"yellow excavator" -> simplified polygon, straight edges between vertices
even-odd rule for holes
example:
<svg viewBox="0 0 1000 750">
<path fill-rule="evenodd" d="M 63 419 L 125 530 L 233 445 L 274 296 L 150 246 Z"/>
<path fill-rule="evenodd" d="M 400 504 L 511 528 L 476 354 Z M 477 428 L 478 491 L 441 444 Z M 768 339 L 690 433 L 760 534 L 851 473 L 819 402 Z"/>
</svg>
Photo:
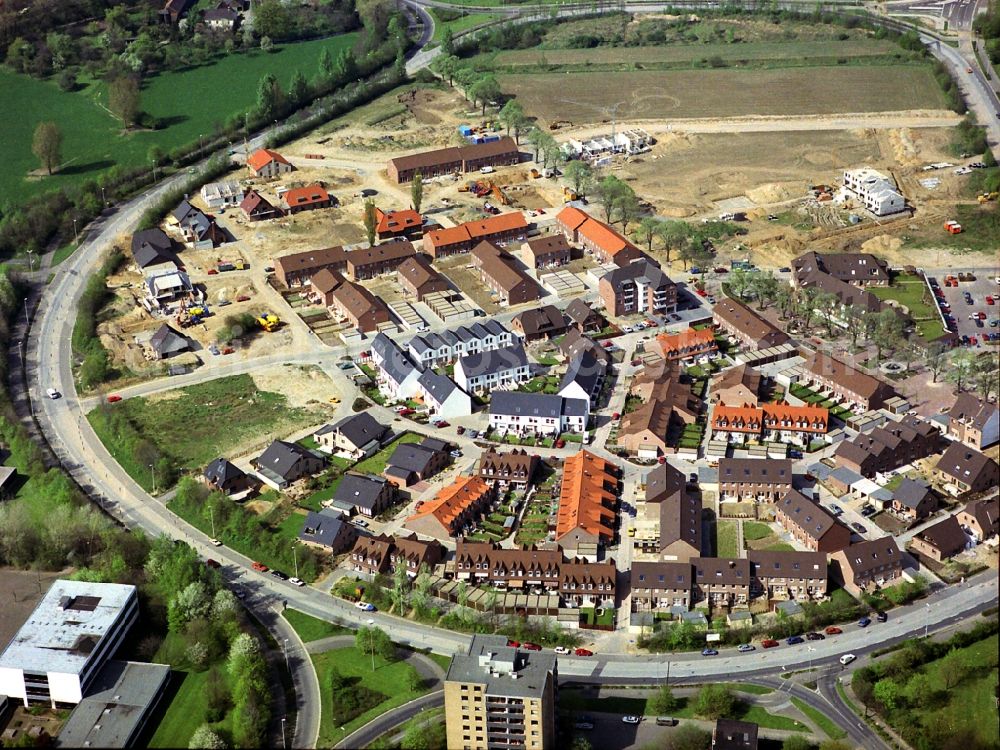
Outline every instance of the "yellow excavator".
<svg viewBox="0 0 1000 750">
<path fill-rule="evenodd" d="M 256 319 L 257 323 L 267 332 L 273 332 L 280 326 L 281 322 L 278 316 L 272 313 L 260 314 Z"/>
</svg>

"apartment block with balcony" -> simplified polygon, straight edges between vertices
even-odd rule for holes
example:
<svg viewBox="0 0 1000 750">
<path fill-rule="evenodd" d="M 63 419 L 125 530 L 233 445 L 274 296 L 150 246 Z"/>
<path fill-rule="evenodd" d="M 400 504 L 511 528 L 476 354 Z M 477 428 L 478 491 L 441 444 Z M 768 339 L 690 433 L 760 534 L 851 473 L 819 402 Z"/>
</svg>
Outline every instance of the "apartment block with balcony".
<svg viewBox="0 0 1000 750">
<path fill-rule="evenodd" d="M 505 750 L 510 747 L 522 750 L 542 750 L 555 747 L 555 718 L 558 672 L 556 656 L 552 652 L 529 651 L 507 646 L 506 637 L 478 635 L 473 638 L 468 653 L 454 656 L 446 676 L 444 689 L 447 746 L 455 750 Z"/>
</svg>

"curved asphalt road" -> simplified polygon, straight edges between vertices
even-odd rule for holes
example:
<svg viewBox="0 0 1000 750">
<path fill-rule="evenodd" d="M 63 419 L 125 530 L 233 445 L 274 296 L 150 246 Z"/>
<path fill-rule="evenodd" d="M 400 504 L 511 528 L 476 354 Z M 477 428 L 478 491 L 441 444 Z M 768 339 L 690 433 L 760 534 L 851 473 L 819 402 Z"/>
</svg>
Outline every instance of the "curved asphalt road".
<svg viewBox="0 0 1000 750">
<path fill-rule="evenodd" d="M 93 498 L 109 506 L 114 515 L 128 525 L 155 535 L 162 533 L 188 540 L 201 554 L 235 567 L 235 577 L 245 577 L 247 587 L 261 596 L 250 606 L 273 606 L 281 601 L 317 617 L 358 625 L 371 618 L 404 645 L 450 654 L 467 647 L 469 636 L 425 626 L 380 613 L 362 613 L 346 603 L 311 589 L 297 589 L 248 570 L 250 560 L 228 549 L 211 548 L 205 536 L 170 513 L 127 476 L 91 430 L 78 400 L 72 375 L 70 338 L 76 302 L 91 270 L 118 235 L 131 232 L 143 210 L 186 175 L 179 173 L 126 203 L 91 227 L 93 231 L 71 258 L 59 266 L 51 283 L 46 287 L 29 336 L 27 363 L 29 384 L 39 422 L 57 457 Z M 937 603 L 925 610 L 918 604 L 894 614 L 890 622 L 867 632 L 848 628 L 843 636 L 818 643 L 814 654 L 788 647 L 745 656 L 730 652 L 710 660 L 688 654 L 671 656 L 677 678 L 703 679 L 740 672 L 743 676 L 765 675 L 813 664 L 830 663 L 845 652 L 863 653 L 887 641 L 900 640 L 919 634 L 925 626 L 936 630 L 987 606 L 997 598 L 997 579 L 991 572 L 937 594 Z M 620 654 L 591 659 L 562 659 L 561 674 L 580 682 L 649 681 L 662 673 L 665 657 Z M 297 660 L 295 677 L 300 711 L 292 746 L 314 747 L 318 729 L 319 690 L 308 659 Z M 412 57 L 408 66 L 424 67 L 433 55 L 422 50 Z M 666 5 L 625 6 L 629 11 L 658 11 Z M 40 396 L 51 386 L 65 395 L 54 401 Z M 579 9 L 560 9 L 559 14 L 581 13 Z M 256 136 L 251 146 L 260 144 L 266 134 Z M 950 55 L 945 44 L 935 54 Z M 425 35 L 428 39 L 434 30 L 425 23 Z M 279 642 L 284 642 L 285 632 L 277 632 Z M 434 3 L 410 0 L 415 5 Z"/>
</svg>

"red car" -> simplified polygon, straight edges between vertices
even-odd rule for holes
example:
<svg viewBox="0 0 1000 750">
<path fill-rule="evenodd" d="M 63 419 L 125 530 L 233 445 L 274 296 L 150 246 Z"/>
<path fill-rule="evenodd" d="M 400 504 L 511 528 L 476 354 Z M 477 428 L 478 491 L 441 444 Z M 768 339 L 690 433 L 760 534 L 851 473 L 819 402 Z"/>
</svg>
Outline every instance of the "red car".
<svg viewBox="0 0 1000 750">
<path fill-rule="evenodd" d="M 259 572 L 267 572 L 270 568 L 262 563 L 256 561 L 252 563 L 252 569 Z"/>
<path fill-rule="evenodd" d="M 762 647 L 766 649 L 776 647 L 780 645 L 777 640 L 770 639 L 766 639 L 761 642 Z"/>
<path fill-rule="evenodd" d="M 415 413 L 415 410 L 411 408 L 407 408 L 403 409 L 398 412 L 400 416 L 408 416 Z"/>
<path fill-rule="evenodd" d="M 703 289 L 698 288 L 700 289 L 696 289 L 696 294 L 702 297 L 707 297 L 707 292 Z"/>
<path fill-rule="evenodd" d="M 118 402 L 122 400 L 121 396 L 116 394 L 112 394 L 107 397 L 107 401 L 110 403 L 114 403 Z"/>
<path fill-rule="evenodd" d="M 587 649 L 582 648 L 578 648 L 573 652 L 577 656 L 586 657 L 593 656 L 593 652 Z"/>
<path fill-rule="evenodd" d="M 614 420 L 616 420 L 620 419 L 621 415 L 619 412 L 614 412 L 612 416 L 613 421 Z"/>
<path fill-rule="evenodd" d="M 439 428 L 445 428 L 450 426 L 450 423 L 446 421 L 441 421 L 437 423 L 436 422 L 436 427 Z"/>
<path fill-rule="evenodd" d="M 614 346 L 613 342 L 609 340 L 605 340 L 602 344 L 603 348 L 609 349 L 613 347 Z"/>
<path fill-rule="evenodd" d="M 457 427 L 456 432 L 456 433 L 460 435 L 464 434 L 465 430 L 465 428 L 461 425 Z"/>
<path fill-rule="evenodd" d="M 665 464 L 666 462 L 666 457 L 664 456 L 659 456 L 657 460 L 659 464 Z"/>
<path fill-rule="evenodd" d="M 245 302 L 250 300 L 250 297 L 246 295 L 239 295 L 236 299 L 237 302 Z"/>
<path fill-rule="evenodd" d="M 560 448 L 560 449 L 565 447 L 565 441 L 561 439 L 560 439 L 556 441 L 555 446 L 556 448 Z"/>
<path fill-rule="evenodd" d="M 985 312 L 979 311 L 977 317 L 981 320 L 986 320 L 987 316 Z"/>
<path fill-rule="evenodd" d="M 990 296 L 985 296 L 985 301 L 987 305 L 994 305 L 995 301 L 994 297 Z"/>
<path fill-rule="evenodd" d="M 222 350 L 222 354 L 225 355 L 233 354 L 235 350 L 234 349 L 230 347 L 226 347 L 226 348 Z"/>
<path fill-rule="evenodd" d="M 210 275 L 216 275 L 219 273 L 217 269 L 213 268 L 207 270 L 207 274 Z"/>
<path fill-rule="evenodd" d="M 842 630 L 838 627 L 834 626 L 830 626 L 825 629 L 825 633 L 828 635 L 832 635 L 841 634 Z"/>
<path fill-rule="evenodd" d="M 507 639 L 507 647 L 511 647 L 516 648 L 521 646 L 520 642 L 516 640 L 511 639 Z"/>
<path fill-rule="evenodd" d="M 528 642 L 521 643 L 521 648 L 526 650 L 537 651 L 541 651 L 542 647 L 536 644 Z"/>
</svg>

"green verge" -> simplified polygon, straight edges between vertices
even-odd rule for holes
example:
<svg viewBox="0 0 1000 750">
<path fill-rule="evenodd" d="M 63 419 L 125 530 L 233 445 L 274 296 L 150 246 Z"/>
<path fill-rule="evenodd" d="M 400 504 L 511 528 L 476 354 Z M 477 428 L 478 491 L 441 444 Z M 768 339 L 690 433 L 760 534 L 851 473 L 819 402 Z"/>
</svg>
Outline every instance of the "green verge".
<svg viewBox="0 0 1000 750">
<path fill-rule="evenodd" d="M 328 49 L 334 60 L 342 50 L 354 47 L 358 34 L 350 33 L 325 39 L 279 45 L 270 53 L 254 51 L 226 56 L 214 63 L 160 74 L 143 81 L 140 108 L 167 125 L 159 130 L 137 131 L 122 137 L 120 123 L 102 107 L 108 102 L 105 83 L 96 81 L 73 92 L 63 92 L 53 80 L 42 81 L 6 70 L 0 70 L 0 86 L 7 104 L 0 113 L 0 133 L 4 134 L 5 167 L 0 173 L 0 197 L 6 200 L 19 200 L 44 191 L 78 184 L 114 166 L 135 167 L 148 163 L 148 151 L 154 144 L 166 152 L 214 133 L 214 124 L 252 108 L 256 103 L 257 83 L 265 73 L 275 72 L 286 91 L 293 73 L 298 69 L 308 78 L 316 73 L 321 50 Z M 51 177 L 27 180 L 26 174 L 38 168 L 38 161 L 30 149 L 36 124 L 45 120 L 55 121 L 63 132 L 63 169 Z M 190 102 L 211 102 L 211 106 L 190 106 Z"/>
<path fill-rule="evenodd" d="M 318 746 L 331 747 L 360 727 L 382 714 L 423 694 L 425 690 L 409 690 L 411 674 L 415 672 L 414 668 L 404 662 L 387 662 L 379 656 L 375 656 L 373 672 L 371 657 L 352 647 L 312 655 L 320 686 L 322 711 Z M 360 685 L 388 696 L 388 700 L 365 712 L 341 727 L 335 726 L 328 710 L 332 700 L 330 673 L 334 666 L 343 675 L 349 678 L 357 678 Z"/>
<path fill-rule="evenodd" d="M 829 737 L 832 739 L 840 739 L 846 736 L 846 732 L 838 727 L 828 716 L 796 697 L 792 697 L 791 700 L 794 706 L 799 710 L 807 717 Z"/>
<path fill-rule="evenodd" d="M 352 634 L 351 630 L 320 619 L 294 609 L 285 609 L 282 614 L 291 627 L 295 630 L 303 642 L 309 642 L 337 635 Z"/>
</svg>

